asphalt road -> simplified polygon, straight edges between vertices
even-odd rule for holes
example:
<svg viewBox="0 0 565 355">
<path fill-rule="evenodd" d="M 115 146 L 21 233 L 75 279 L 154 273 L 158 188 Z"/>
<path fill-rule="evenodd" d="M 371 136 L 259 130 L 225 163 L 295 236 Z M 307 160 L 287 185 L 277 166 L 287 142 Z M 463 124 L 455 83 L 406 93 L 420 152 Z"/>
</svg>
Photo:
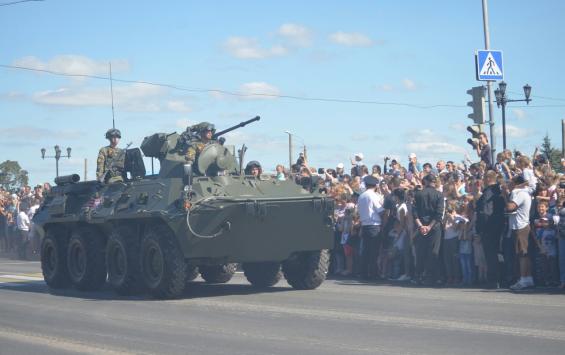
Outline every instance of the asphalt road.
<svg viewBox="0 0 565 355">
<path fill-rule="evenodd" d="M 85 293 L 72 290 L 50 292 L 41 279 L 39 263 L 0 259 L 0 354 L 132 353 L 141 354 L 350 354 L 354 353 L 445 354 L 565 354 L 565 295 L 538 290 L 518 294 L 505 291 L 489 291 L 474 289 L 440 289 L 374 284 L 364 284 L 343 280 L 328 280 L 316 291 L 294 291 L 284 281 L 269 290 L 258 291 L 246 283 L 244 276 L 238 273 L 230 283 L 222 285 L 209 285 L 196 281 L 181 300 L 159 301 L 144 297 L 120 297 L 107 290 Z"/>
</svg>

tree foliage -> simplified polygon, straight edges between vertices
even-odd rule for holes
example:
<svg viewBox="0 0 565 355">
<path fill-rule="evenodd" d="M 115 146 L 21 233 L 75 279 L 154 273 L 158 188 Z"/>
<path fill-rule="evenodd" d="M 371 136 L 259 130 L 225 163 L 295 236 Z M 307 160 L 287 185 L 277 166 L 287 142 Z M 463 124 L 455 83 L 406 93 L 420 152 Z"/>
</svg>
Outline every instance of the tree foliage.
<svg viewBox="0 0 565 355">
<path fill-rule="evenodd" d="M 552 146 L 551 141 L 547 133 L 543 140 L 541 148 L 541 153 L 547 158 L 550 163 L 553 170 L 556 171 L 561 171 L 561 150 L 557 149 Z"/>
<path fill-rule="evenodd" d="M 23 170 L 17 161 L 6 160 L 0 164 L 0 186 L 9 191 L 15 190 L 20 188 L 28 184 L 28 172 L 25 170 Z"/>
</svg>

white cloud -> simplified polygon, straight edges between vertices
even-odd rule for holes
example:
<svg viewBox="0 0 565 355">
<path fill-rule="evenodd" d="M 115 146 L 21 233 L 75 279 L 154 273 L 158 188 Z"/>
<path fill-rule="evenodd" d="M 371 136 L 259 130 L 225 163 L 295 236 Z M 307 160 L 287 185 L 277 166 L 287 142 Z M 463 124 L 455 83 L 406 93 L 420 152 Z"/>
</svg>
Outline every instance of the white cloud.
<svg viewBox="0 0 565 355">
<path fill-rule="evenodd" d="M 403 79 L 402 84 L 405 89 L 408 90 L 412 91 L 417 89 L 417 85 L 416 84 L 413 80 L 407 79 Z"/>
<path fill-rule="evenodd" d="M 527 118 L 527 114 L 523 109 L 515 108 L 517 109 L 512 109 L 512 112 L 517 119 L 523 119 Z"/>
<path fill-rule="evenodd" d="M 462 123 L 455 123 L 451 125 L 448 127 L 456 131 L 461 132 L 465 132 L 466 130 L 466 125 Z"/>
<path fill-rule="evenodd" d="M 73 106 L 111 106 L 111 96 L 108 88 L 63 88 L 39 92 L 33 95 L 33 101 L 40 104 L 50 105 Z M 137 83 L 135 84 L 119 86 L 114 87 L 114 104 L 116 108 L 123 109 L 128 111 L 145 112 L 155 112 L 161 110 L 161 105 L 150 99 L 156 99 L 164 95 L 166 91 L 162 88 L 151 85 Z"/>
<path fill-rule="evenodd" d="M 447 137 L 437 134 L 429 129 L 424 129 L 424 130 L 409 132 L 406 136 L 406 140 L 410 141 L 410 143 L 406 144 L 406 149 L 411 152 L 415 153 L 419 156 L 423 154 L 427 155 L 448 154 L 465 154 L 467 150 L 463 147 L 455 144 L 449 143 Z"/>
<path fill-rule="evenodd" d="M 14 126 L 10 127 L 0 128 L 0 134 L 3 138 L 3 140 L 16 142 L 21 140 L 32 141 L 42 140 L 46 138 L 50 139 L 73 140 L 86 136 L 84 132 L 76 130 L 53 130 L 28 126 Z"/>
<path fill-rule="evenodd" d="M 512 125 L 506 124 L 506 131 L 507 137 L 514 138 L 525 138 L 530 136 L 536 133 L 532 130 L 519 127 Z M 502 134 L 502 127 L 498 126 L 496 129 L 497 134 L 500 135 Z"/>
<path fill-rule="evenodd" d="M 166 105 L 167 109 L 173 112 L 183 113 L 187 113 L 192 111 L 192 108 L 187 105 L 184 101 L 176 100 L 171 100 L 173 101 L 168 101 Z"/>
<path fill-rule="evenodd" d="M 190 127 L 191 123 L 188 119 L 180 119 L 175 122 L 176 127 L 185 130 L 189 125 Z"/>
<path fill-rule="evenodd" d="M 109 62 L 112 62 L 112 72 L 121 72 L 129 70 L 129 64 L 127 60 L 123 59 L 115 59 L 108 61 L 99 61 L 80 55 L 57 55 L 50 59 L 51 60 L 44 61 L 34 56 L 27 56 L 16 60 L 11 64 L 19 66 L 36 69 L 45 70 L 70 74 L 101 75 L 108 75 L 109 71 Z"/>
<path fill-rule="evenodd" d="M 340 31 L 329 35 L 329 40 L 337 44 L 353 47 L 368 47 L 374 45 L 375 43 L 371 38 L 366 35 L 360 33 L 356 33 L 350 32 L 350 33 Z"/>
<path fill-rule="evenodd" d="M 277 32 L 277 34 L 289 40 L 290 43 L 295 45 L 302 46 L 307 46 L 311 45 L 313 35 L 311 30 L 306 27 L 302 25 L 296 24 L 288 23 L 280 26 Z"/>
<path fill-rule="evenodd" d="M 274 99 L 276 95 L 280 95 L 280 90 L 276 87 L 270 84 L 263 82 L 249 82 L 241 85 L 238 91 L 240 94 L 247 95 L 243 98 L 250 99 Z"/>
<path fill-rule="evenodd" d="M 240 59 L 265 59 L 271 57 L 286 55 L 288 51 L 286 47 L 279 45 L 272 46 L 268 48 L 262 48 L 256 39 L 243 37 L 231 37 L 225 42 L 224 47 L 230 55 Z"/>
<path fill-rule="evenodd" d="M 382 84 L 377 86 L 377 89 L 381 91 L 389 92 L 394 90 L 394 86 L 390 84 Z"/>
</svg>

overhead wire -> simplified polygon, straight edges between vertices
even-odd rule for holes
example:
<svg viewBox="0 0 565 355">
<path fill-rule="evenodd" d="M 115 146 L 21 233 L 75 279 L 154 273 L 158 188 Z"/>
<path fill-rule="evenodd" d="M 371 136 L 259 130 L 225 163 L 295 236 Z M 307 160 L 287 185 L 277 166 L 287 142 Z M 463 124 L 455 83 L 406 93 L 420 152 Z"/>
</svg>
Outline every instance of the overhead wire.
<svg viewBox="0 0 565 355">
<path fill-rule="evenodd" d="M 0 6 L 6 6 L 13 5 L 21 3 L 30 2 L 40 2 L 45 0 L 18 0 L 20 1 L 15 1 L 3 3 L 0 3 Z"/>
<path fill-rule="evenodd" d="M 34 68 L 16 65 L 0 64 L 0 68 L 12 69 L 45 73 L 58 76 L 84 78 L 119 82 L 123 83 L 148 85 L 167 88 L 180 91 L 199 93 L 214 93 L 237 97 L 266 97 L 306 101 L 345 103 L 362 104 L 383 105 L 405 107 L 420 109 L 449 108 L 464 108 L 469 107 L 466 105 L 444 104 L 417 104 L 402 102 L 350 99 L 337 98 L 315 97 L 292 95 L 261 93 L 246 93 L 221 89 L 197 88 L 184 87 L 174 84 L 163 83 L 140 80 L 133 80 L 114 78 L 97 75 L 59 72 L 46 69 Z M 565 107 L 565 105 L 530 105 L 527 107 Z"/>
</svg>

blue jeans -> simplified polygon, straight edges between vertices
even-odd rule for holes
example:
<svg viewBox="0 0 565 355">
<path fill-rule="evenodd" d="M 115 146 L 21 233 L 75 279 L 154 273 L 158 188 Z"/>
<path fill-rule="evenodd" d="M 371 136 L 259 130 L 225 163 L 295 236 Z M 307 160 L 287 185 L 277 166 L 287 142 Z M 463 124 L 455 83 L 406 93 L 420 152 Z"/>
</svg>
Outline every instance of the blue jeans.
<svg viewBox="0 0 565 355">
<path fill-rule="evenodd" d="M 558 240 L 559 265 L 560 281 L 561 283 L 565 283 L 565 238 L 560 237 Z"/>
<path fill-rule="evenodd" d="M 473 279 L 473 261 L 472 254 L 461 254 L 459 255 L 460 259 L 462 276 L 462 282 L 465 284 L 471 284 Z"/>
</svg>

